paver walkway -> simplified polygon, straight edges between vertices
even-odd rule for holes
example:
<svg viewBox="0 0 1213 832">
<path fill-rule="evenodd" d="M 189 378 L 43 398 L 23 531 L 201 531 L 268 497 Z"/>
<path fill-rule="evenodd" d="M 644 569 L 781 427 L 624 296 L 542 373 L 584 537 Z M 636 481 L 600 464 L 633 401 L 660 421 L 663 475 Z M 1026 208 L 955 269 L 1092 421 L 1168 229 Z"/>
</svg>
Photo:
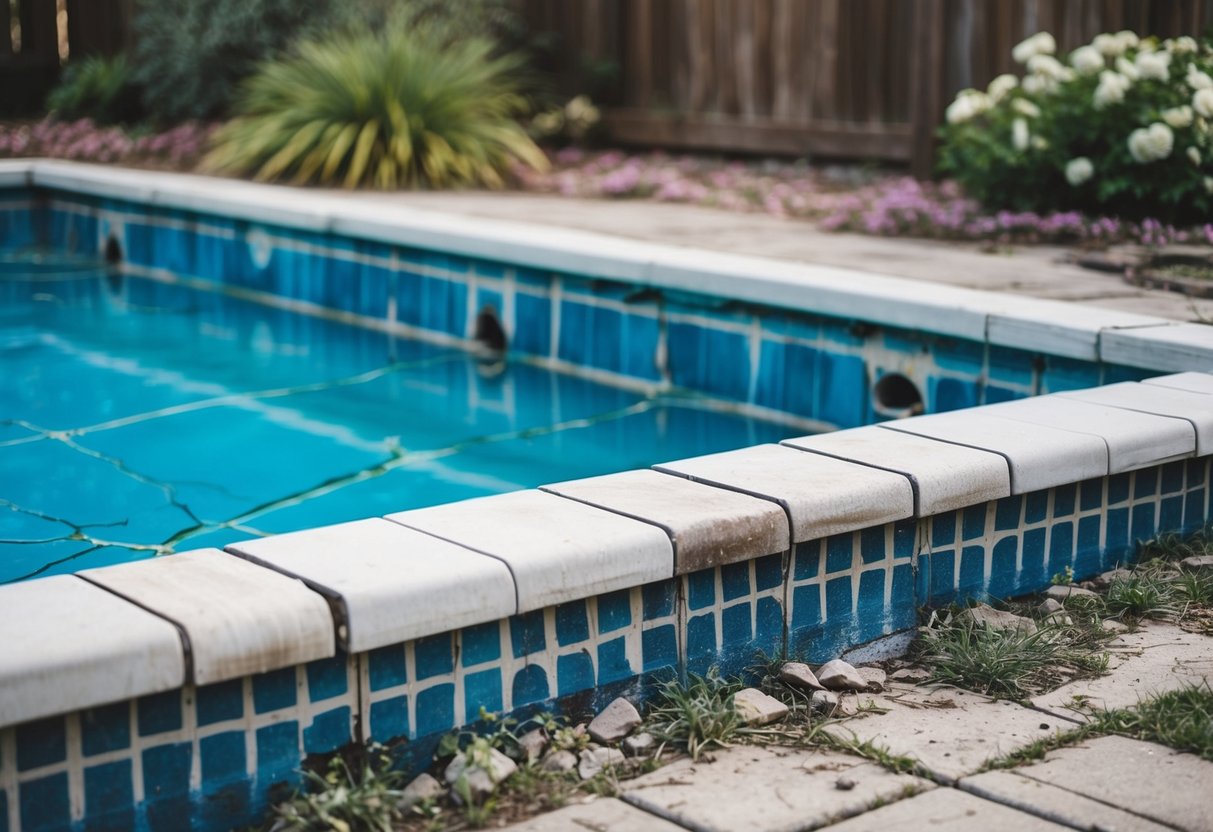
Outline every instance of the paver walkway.
<svg viewBox="0 0 1213 832">
<path fill-rule="evenodd" d="M 1213 300 L 1192 300 L 1175 293 L 1132 287 L 1116 275 L 1084 269 L 1070 262 L 1074 250 L 1057 246 L 1015 247 L 1011 253 L 984 253 L 979 245 L 820 232 L 810 222 L 685 205 L 625 200 L 594 200 L 525 193 L 448 192 L 358 193 L 331 191 L 332 196 L 367 202 L 378 201 L 447 213 L 575 229 L 652 242 L 853 269 L 968 288 L 1039 297 L 1185 321 L 1213 320 Z"/>
<path fill-rule="evenodd" d="M 857 717 L 831 724 L 826 730 L 841 739 L 852 739 L 917 763 L 919 775 L 898 774 L 860 756 L 819 748 L 737 746 L 696 761 L 683 759 L 623 784 L 619 798 L 599 798 L 562 809 L 513 827 L 514 832 L 553 832 L 572 828 L 606 832 L 633 830 L 720 832 L 791 832 L 827 828 L 834 832 L 905 830 L 1056 830 L 1063 829 L 1213 832 L 1213 763 L 1157 744 L 1116 736 L 1093 738 L 1049 752 L 1043 760 L 1011 769 L 985 770 L 990 763 L 1051 735 L 1077 728 L 1085 717 L 1073 709 L 1075 695 L 1108 707 L 1130 706 L 1140 697 L 1213 678 L 1213 637 L 1192 634 L 1170 625 L 1150 624 L 1113 642 L 1116 653 L 1108 676 L 1072 683 L 1026 706 L 945 687 L 928 688 L 894 683 L 883 693 L 861 695 L 861 704 L 871 705 Z"/>
</svg>

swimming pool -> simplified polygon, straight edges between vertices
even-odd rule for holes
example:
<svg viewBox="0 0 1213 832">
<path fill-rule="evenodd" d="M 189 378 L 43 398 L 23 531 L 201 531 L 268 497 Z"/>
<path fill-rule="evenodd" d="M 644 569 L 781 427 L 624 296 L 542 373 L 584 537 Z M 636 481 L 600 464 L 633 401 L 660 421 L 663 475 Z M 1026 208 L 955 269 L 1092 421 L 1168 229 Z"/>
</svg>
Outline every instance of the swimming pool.
<svg viewBox="0 0 1213 832">
<path fill-rule="evenodd" d="M 0 583 L 240 540 L 648 465 L 675 457 L 785 439 L 794 429 L 711 409 L 691 394 L 645 395 L 497 356 L 481 356 L 178 285 L 127 277 L 93 262 L 30 253 L 10 256 L 0 269 L 0 464 L 5 473 L 0 502 Z"/>
</svg>

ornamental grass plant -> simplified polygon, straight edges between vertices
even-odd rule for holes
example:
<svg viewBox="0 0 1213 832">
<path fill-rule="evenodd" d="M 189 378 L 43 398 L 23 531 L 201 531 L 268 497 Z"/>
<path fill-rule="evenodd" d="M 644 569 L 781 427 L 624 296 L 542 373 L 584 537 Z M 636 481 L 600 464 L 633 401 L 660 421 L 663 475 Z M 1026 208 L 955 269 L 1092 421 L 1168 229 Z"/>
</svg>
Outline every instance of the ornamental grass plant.
<svg viewBox="0 0 1213 832">
<path fill-rule="evenodd" d="M 1089 215 L 1109 215 L 1131 220 L 1150 218 L 1185 226 L 1206 222 L 1213 213 L 1213 41 L 1182 37 L 1161 41 L 1127 32 L 1102 35 L 1059 58 L 1053 36 L 1041 32 L 1016 46 L 1012 55 L 1024 68 L 1024 75 L 1006 74 L 995 78 L 985 90 L 963 90 L 947 109 L 947 122 L 941 131 L 940 167 L 986 208 L 1019 211 L 1077 210 Z"/>
<path fill-rule="evenodd" d="M 513 165 L 546 168 L 546 158 L 515 119 L 526 108 L 519 81 L 524 62 L 515 54 L 496 55 L 492 41 L 476 37 L 454 40 L 396 22 L 376 31 L 361 31 L 305 41 L 290 56 L 264 63 L 244 84 L 236 105 L 237 117 L 220 129 L 205 165 L 216 171 L 295 183 L 383 188 L 475 186 L 501 187 Z"/>
</svg>

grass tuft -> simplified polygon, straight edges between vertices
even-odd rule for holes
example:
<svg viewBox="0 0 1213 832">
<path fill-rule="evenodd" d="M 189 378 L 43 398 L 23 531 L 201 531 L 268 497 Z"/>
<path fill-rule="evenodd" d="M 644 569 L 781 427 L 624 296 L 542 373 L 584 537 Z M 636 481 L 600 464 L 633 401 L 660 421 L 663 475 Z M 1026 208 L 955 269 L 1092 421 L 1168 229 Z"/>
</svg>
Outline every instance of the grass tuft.
<svg viewBox="0 0 1213 832">
<path fill-rule="evenodd" d="M 711 670 L 705 678 L 691 674 L 688 684 L 684 686 L 676 679 L 663 682 L 650 712 L 648 729 L 661 743 L 670 743 L 683 748 L 695 760 L 708 749 L 728 747 L 745 726 L 733 707 L 733 697 L 742 687 L 741 683 L 722 680 Z"/>
<path fill-rule="evenodd" d="M 1162 744 L 1178 750 L 1193 753 L 1209 761 L 1213 761 L 1213 689 L 1206 680 L 1200 684 L 1164 693 L 1140 703 L 1132 708 L 1096 712 L 1094 722 L 1097 732 L 1113 733 Z"/>
</svg>

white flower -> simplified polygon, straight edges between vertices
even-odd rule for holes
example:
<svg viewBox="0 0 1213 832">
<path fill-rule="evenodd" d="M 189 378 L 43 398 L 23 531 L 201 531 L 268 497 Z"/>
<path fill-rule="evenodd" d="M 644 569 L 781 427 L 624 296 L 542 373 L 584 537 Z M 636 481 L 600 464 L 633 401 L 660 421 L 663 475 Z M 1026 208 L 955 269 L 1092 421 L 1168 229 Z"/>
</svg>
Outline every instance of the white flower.
<svg viewBox="0 0 1213 832">
<path fill-rule="evenodd" d="M 1076 187 L 1088 181 L 1094 175 L 1094 168 L 1092 163 L 1088 157 L 1078 157 L 1071 160 L 1066 164 L 1065 171 L 1065 176 L 1070 185 Z"/>
<path fill-rule="evenodd" d="M 1031 73 L 1055 80 L 1065 80 L 1068 74 L 1065 66 L 1052 55 L 1044 54 L 1038 54 L 1031 57 L 1027 62 L 1027 68 Z"/>
<path fill-rule="evenodd" d="M 1050 146 L 1048 140 L 1043 137 L 1038 135 L 1031 136 L 1031 147 L 1036 150 L 1047 150 Z"/>
<path fill-rule="evenodd" d="M 1035 118 L 1041 116 L 1041 111 L 1039 107 L 1029 100 L 1022 98 L 1016 98 L 1012 103 L 1012 108 L 1018 113 L 1029 118 Z"/>
<path fill-rule="evenodd" d="M 1213 118 L 1213 88 L 1203 88 L 1197 90 L 1194 94 L 1192 101 L 1192 107 L 1197 114 L 1205 118 Z"/>
<path fill-rule="evenodd" d="M 1057 84 L 1039 75 L 1028 75 L 1023 79 L 1022 88 L 1026 93 L 1033 95 L 1053 91 Z"/>
<path fill-rule="evenodd" d="M 1172 153 L 1174 137 L 1173 133 L 1168 126 L 1160 122 L 1155 122 L 1147 128 L 1141 128 L 1133 131 L 1128 138 L 1128 148 L 1134 160 L 1140 163 L 1147 163 L 1167 158 Z"/>
<path fill-rule="evenodd" d="M 1012 57 L 1017 63 L 1026 64 L 1033 56 L 1045 54 L 1050 55 L 1056 52 L 1056 44 L 1052 35 L 1047 32 L 1039 32 L 1026 39 L 1014 47 L 1012 51 Z"/>
<path fill-rule="evenodd" d="M 1205 188 L 1206 192 L 1213 194 L 1213 177 L 1204 177 L 1203 183 Z"/>
<path fill-rule="evenodd" d="M 1190 146 L 1186 150 L 1187 155 L 1192 164 L 1199 167 L 1202 160 L 1201 154 L 1198 148 Z"/>
<path fill-rule="evenodd" d="M 1110 105 L 1122 102 L 1126 92 L 1132 84 L 1128 78 L 1118 73 L 1104 70 L 1100 76 L 1100 81 L 1094 93 L 1093 100 L 1096 109 L 1102 109 Z"/>
<path fill-rule="evenodd" d="M 1012 143 L 1015 149 L 1021 152 L 1028 149 L 1030 142 L 1030 134 L 1027 122 L 1022 118 L 1016 118 L 1012 124 Z"/>
<path fill-rule="evenodd" d="M 1140 79 L 1140 73 L 1134 63 L 1122 56 L 1117 58 L 1115 62 L 1116 71 L 1131 81 Z"/>
<path fill-rule="evenodd" d="M 993 104 L 1002 100 L 1009 92 L 1017 87 L 1019 83 L 1018 78 L 1014 75 L 1009 73 L 1000 75 L 993 79 L 987 87 L 987 94 Z"/>
<path fill-rule="evenodd" d="M 1192 124 L 1193 118 L 1193 111 L 1191 107 L 1187 105 L 1181 106 L 1164 110 L 1161 114 L 1163 121 L 1169 126 L 1176 129 L 1186 128 Z"/>
<path fill-rule="evenodd" d="M 1198 45 L 1196 40 L 1189 36 L 1181 36 L 1176 38 L 1164 41 L 1164 46 L 1169 52 L 1177 54 L 1189 54 L 1198 51 Z"/>
<path fill-rule="evenodd" d="M 1114 58 L 1124 53 L 1125 46 L 1119 36 L 1112 34 L 1104 33 L 1096 36 L 1090 45 L 1105 57 Z"/>
<path fill-rule="evenodd" d="M 971 89 L 961 91 L 945 112 L 946 121 L 951 124 L 957 124 L 967 121 L 989 109 L 991 105 L 991 99 L 984 93 Z"/>
<path fill-rule="evenodd" d="M 1189 86 L 1194 90 L 1207 89 L 1213 88 L 1213 77 L 1198 69 L 1195 63 L 1189 65 L 1186 80 Z"/>
<path fill-rule="evenodd" d="M 1119 40 L 1123 52 L 1130 48 L 1136 47 L 1140 44 L 1140 40 L 1137 34 L 1130 30 L 1123 30 L 1117 33 L 1115 37 Z"/>
<path fill-rule="evenodd" d="M 1164 52 L 1141 52 L 1136 56 L 1135 65 L 1141 77 L 1145 79 L 1167 80 L 1169 76 L 1169 65 L 1171 57 L 1170 53 Z"/>
<path fill-rule="evenodd" d="M 1093 46 L 1084 46 L 1073 51 L 1069 57 L 1070 64 L 1081 74 L 1091 74 L 1105 68 L 1105 60 L 1103 54 Z"/>
</svg>

